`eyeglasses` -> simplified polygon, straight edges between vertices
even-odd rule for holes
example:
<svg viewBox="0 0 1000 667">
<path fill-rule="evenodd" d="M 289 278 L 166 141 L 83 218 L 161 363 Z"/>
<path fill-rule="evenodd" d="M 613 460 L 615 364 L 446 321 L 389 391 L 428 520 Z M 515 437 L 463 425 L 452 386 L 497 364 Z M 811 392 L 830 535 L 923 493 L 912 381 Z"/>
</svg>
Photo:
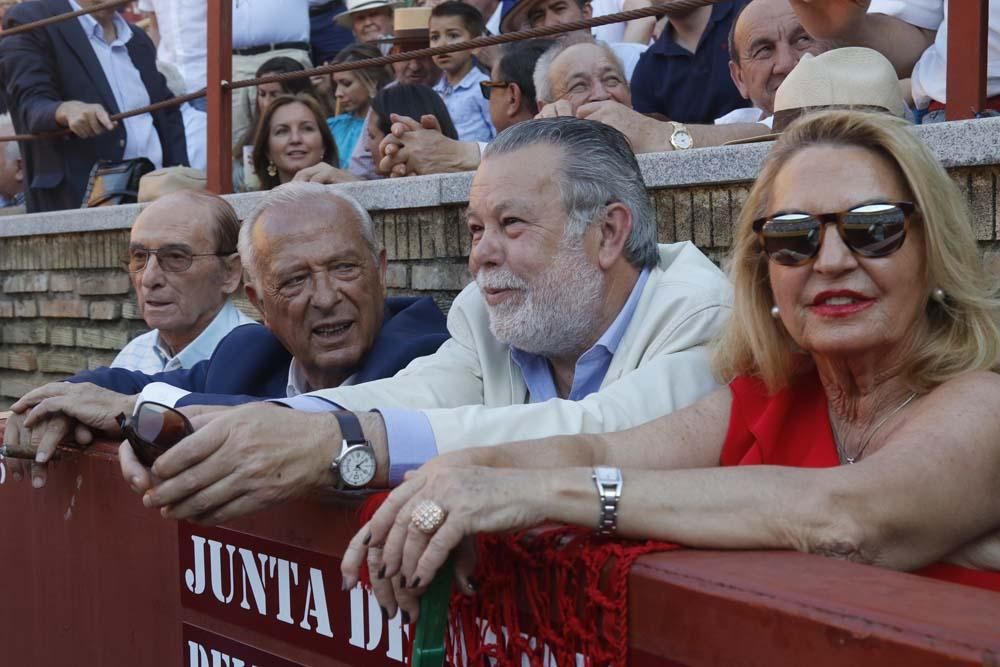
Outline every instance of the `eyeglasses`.
<svg viewBox="0 0 1000 667">
<path fill-rule="evenodd" d="M 161 269 L 168 272 L 182 272 L 190 268 L 195 257 L 224 257 L 235 253 L 233 252 L 193 253 L 188 246 L 177 244 L 172 244 L 152 249 L 140 247 L 130 247 L 128 257 L 122 261 L 129 273 L 136 273 L 144 270 L 151 255 L 156 255 Z"/>
<path fill-rule="evenodd" d="M 818 254 L 822 241 L 824 224 L 836 223 L 840 238 L 851 251 L 864 257 L 874 258 L 887 256 L 895 252 L 903 245 L 911 216 L 917 211 L 916 206 L 909 202 L 862 204 L 844 212 L 819 214 L 796 212 L 782 213 L 753 221 L 753 230 L 758 236 L 762 249 L 771 261 L 785 266 L 801 266 L 813 260 Z"/>
<path fill-rule="evenodd" d="M 510 86 L 510 82 L 486 80 L 484 81 L 480 81 L 479 84 L 483 97 L 489 101 L 491 94 L 493 88 L 504 88 Z"/>
<path fill-rule="evenodd" d="M 158 403 L 146 401 L 139 404 L 132 416 L 128 417 L 123 413 L 117 416 L 118 423 L 136 456 L 142 464 L 150 468 L 158 457 L 185 437 L 193 433 L 194 429 L 185 415 L 173 408 Z"/>
</svg>

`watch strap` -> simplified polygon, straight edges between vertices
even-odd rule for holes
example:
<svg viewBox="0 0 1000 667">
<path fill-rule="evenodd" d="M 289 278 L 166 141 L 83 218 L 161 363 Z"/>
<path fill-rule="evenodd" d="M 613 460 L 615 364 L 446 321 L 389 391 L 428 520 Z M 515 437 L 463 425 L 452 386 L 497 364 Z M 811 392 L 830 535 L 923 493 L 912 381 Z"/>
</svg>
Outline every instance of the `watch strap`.
<svg viewBox="0 0 1000 667">
<path fill-rule="evenodd" d="M 617 531 L 617 508 L 622 489 L 622 477 L 621 470 L 617 468 L 599 466 L 594 468 L 592 475 L 598 490 L 600 503 L 600 514 L 596 532 L 603 536 L 611 536 Z"/>
<path fill-rule="evenodd" d="M 359 418 L 352 412 L 348 411 L 336 411 L 333 413 L 338 422 L 343 440 L 347 445 L 361 444 L 366 442 Z"/>
</svg>

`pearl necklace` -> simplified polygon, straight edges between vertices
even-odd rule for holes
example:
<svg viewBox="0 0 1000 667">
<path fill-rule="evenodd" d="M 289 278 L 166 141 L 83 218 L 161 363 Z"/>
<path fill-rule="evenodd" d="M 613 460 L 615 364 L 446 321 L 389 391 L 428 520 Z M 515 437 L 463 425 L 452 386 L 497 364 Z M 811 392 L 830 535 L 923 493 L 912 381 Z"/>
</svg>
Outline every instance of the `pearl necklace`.
<svg viewBox="0 0 1000 667">
<path fill-rule="evenodd" d="M 853 464 L 860 459 L 878 430 L 893 416 L 902 410 L 919 395 L 915 392 L 911 394 L 900 404 L 879 421 L 871 431 L 859 450 L 854 456 L 847 456 L 835 431 L 833 432 L 839 459 L 849 464 Z"/>
</svg>

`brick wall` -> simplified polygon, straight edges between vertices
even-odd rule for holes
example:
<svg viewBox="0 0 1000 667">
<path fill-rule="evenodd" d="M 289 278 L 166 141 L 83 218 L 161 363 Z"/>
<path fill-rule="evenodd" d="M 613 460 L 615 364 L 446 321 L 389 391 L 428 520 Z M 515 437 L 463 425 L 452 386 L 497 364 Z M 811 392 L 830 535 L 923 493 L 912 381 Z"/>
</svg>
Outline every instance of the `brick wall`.
<svg viewBox="0 0 1000 667">
<path fill-rule="evenodd" d="M 146 329 L 137 312 L 134 293 L 120 262 L 127 249 L 128 225 L 118 223 L 115 228 L 21 236 L 0 236 L 0 407 L 5 407 L 22 394 L 44 382 L 61 379 L 80 369 L 107 365 L 122 346 Z M 390 209 L 383 203 L 372 214 L 389 259 L 388 284 L 391 294 L 429 294 L 444 308 L 469 279 L 465 263 L 470 244 L 461 217 L 464 206 L 460 196 L 439 194 L 440 205 Z M 696 174 L 702 183 L 673 187 L 650 187 L 661 242 L 691 240 L 718 263 L 730 246 L 733 225 L 749 190 L 748 181 L 704 184 L 709 178 Z M 989 164 L 978 166 L 956 166 L 949 171 L 968 197 L 975 215 L 975 230 L 988 270 L 1000 280 L 1000 241 L 997 234 L 997 189 L 1000 166 Z M 383 199 L 385 188 L 392 188 L 425 204 L 427 199 L 416 195 L 435 181 L 416 178 L 412 186 L 404 181 L 364 185 L 377 189 Z M 442 194 L 456 178 L 467 193 L 467 178 L 454 177 L 437 185 Z M 253 199 L 233 199 L 239 214 L 245 215 Z M 363 190 L 353 191 L 366 206 L 372 206 L 372 197 Z M 253 308 L 241 297 L 236 304 L 253 316 Z M 134 210 L 107 214 L 134 217 Z M 647 184 L 661 177 L 647 173 Z M 97 212 L 77 212 L 81 217 Z M 689 169 L 682 176 L 691 178 Z"/>
</svg>

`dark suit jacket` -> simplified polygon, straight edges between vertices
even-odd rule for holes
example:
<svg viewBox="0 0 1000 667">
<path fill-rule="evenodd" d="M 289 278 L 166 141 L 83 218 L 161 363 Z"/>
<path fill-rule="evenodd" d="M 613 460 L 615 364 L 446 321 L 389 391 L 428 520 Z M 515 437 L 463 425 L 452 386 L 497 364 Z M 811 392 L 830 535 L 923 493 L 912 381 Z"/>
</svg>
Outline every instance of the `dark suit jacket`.
<svg viewBox="0 0 1000 667">
<path fill-rule="evenodd" d="M 118 109 L 112 90 L 79 20 L 72 19 L 0 40 L 0 79 L 15 128 L 20 133 L 37 133 L 61 129 L 55 119 L 56 109 L 62 102 L 72 100 L 101 104 L 111 114 L 126 110 Z M 122 160 L 127 133 L 122 122 L 114 130 L 89 139 L 71 137 L 20 143 L 28 184 L 26 204 L 29 212 L 81 207 L 91 167 L 98 159 Z M 139 71 L 152 103 L 173 97 L 164 78 L 156 69 L 156 49 L 142 29 L 131 26 L 132 37 L 127 44 L 128 54 Z M 152 114 L 163 152 L 163 167 L 188 163 L 183 120 L 177 106 Z M 4 27 L 9 28 L 72 10 L 67 0 L 35 0 L 10 7 L 4 17 Z"/>
<path fill-rule="evenodd" d="M 81 373 L 67 380 L 71 382 L 89 382 L 123 394 L 136 394 L 150 382 L 162 382 L 193 392 L 179 401 L 178 405 L 233 405 L 265 399 L 285 398 L 291 355 L 265 326 L 246 324 L 236 328 L 221 341 L 210 359 L 202 361 L 190 368 L 150 375 L 118 368 L 102 368 Z M 430 297 L 415 298 L 393 297 L 386 300 L 385 320 L 373 346 L 354 375 L 355 384 L 392 376 L 414 359 L 431 354 L 448 338 L 445 317 Z"/>
</svg>

